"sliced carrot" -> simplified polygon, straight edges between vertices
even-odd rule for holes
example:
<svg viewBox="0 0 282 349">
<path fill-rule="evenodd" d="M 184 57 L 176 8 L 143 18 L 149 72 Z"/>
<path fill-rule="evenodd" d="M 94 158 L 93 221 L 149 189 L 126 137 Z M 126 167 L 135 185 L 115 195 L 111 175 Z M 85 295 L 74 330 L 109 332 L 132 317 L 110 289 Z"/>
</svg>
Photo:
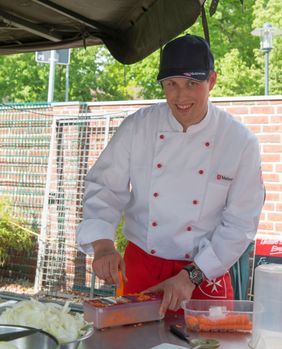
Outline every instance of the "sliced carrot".
<svg viewBox="0 0 282 349">
<path fill-rule="evenodd" d="M 185 316 L 185 321 L 187 326 L 189 330 L 208 331 L 227 331 L 231 332 L 238 331 L 250 331 L 252 328 L 252 323 L 250 320 L 248 315 L 242 314 L 237 315 L 229 314 L 224 318 L 220 319 L 215 319 L 204 316 L 197 316 L 199 317 L 188 315 Z"/>
</svg>

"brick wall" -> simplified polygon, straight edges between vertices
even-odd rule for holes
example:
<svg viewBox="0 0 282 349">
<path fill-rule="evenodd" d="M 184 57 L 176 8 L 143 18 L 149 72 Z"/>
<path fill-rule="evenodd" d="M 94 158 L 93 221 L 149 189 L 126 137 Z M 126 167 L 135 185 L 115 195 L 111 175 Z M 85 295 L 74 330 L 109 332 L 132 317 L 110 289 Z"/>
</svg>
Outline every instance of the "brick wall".
<svg viewBox="0 0 282 349">
<path fill-rule="evenodd" d="M 259 226 L 258 232 L 262 234 L 277 235 L 282 234 L 282 95 L 280 96 L 239 97 L 223 98 L 217 98 L 211 99 L 214 104 L 223 109 L 229 112 L 237 119 L 243 123 L 257 136 L 260 143 L 262 162 L 262 172 L 267 194 L 265 204 L 263 209 Z M 94 113 L 116 112 L 124 110 L 135 110 L 141 107 L 145 107 L 155 103 L 160 102 L 160 100 L 148 100 L 146 101 L 97 102 L 88 103 L 88 110 Z M 56 110 L 60 109 L 60 113 L 68 115 L 81 109 L 79 104 L 62 103 L 56 105 Z"/>
<path fill-rule="evenodd" d="M 258 232 L 262 234 L 277 235 L 282 233 L 282 95 L 277 97 L 267 98 L 265 97 L 257 99 L 253 98 L 251 99 L 245 98 L 241 100 L 237 98 L 229 101 L 215 100 L 217 105 L 231 113 L 257 135 L 260 144 L 262 163 L 262 174 L 266 189 L 266 199 L 261 216 Z"/>
</svg>

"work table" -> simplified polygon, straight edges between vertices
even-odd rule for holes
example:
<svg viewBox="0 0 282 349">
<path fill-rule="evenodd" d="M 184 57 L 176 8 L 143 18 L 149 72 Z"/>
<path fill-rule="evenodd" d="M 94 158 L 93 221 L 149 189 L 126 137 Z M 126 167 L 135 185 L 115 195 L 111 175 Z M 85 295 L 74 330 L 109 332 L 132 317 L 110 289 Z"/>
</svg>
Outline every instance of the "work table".
<svg viewBox="0 0 282 349">
<path fill-rule="evenodd" d="M 79 347 L 79 349 L 149 349 L 163 343 L 168 343 L 177 345 L 186 348 L 190 348 L 189 344 L 177 337 L 169 331 L 169 326 L 172 324 L 183 324 L 183 316 L 179 315 L 170 315 L 165 317 L 163 320 L 133 325 L 114 327 L 101 330 L 95 330 L 94 334 L 83 342 Z M 214 338 L 220 341 L 220 349 L 250 349 L 248 344 L 251 338 L 251 333 L 201 333 L 200 336 L 204 337 L 207 338 Z M 198 334 L 191 334 L 191 337 L 199 337 Z"/>
</svg>

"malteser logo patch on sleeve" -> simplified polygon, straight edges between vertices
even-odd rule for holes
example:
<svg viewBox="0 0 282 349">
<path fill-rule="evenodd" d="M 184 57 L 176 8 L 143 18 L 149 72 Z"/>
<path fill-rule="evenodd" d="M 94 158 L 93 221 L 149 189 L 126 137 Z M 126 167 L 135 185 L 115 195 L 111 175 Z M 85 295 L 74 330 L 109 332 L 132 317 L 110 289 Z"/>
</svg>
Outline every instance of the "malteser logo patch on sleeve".
<svg viewBox="0 0 282 349">
<path fill-rule="evenodd" d="M 218 179 L 216 180 L 220 180 L 231 181 L 234 179 L 227 176 L 221 174 L 217 174 L 216 178 Z"/>
</svg>

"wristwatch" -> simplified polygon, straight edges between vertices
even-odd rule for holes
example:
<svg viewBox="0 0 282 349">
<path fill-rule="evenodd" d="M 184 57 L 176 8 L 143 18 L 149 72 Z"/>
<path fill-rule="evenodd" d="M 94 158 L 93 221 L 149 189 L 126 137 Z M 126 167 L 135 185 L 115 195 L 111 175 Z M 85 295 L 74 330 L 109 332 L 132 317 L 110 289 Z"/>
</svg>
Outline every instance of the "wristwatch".
<svg viewBox="0 0 282 349">
<path fill-rule="evenodd" d="M 186 266 L 182 269 L 186 270 L 192 283 L 195 285 L 196 285 L 196 287 L 200 285 L 204 279 L 204 274 L 197 266 L 193 264 L 190 264 Z"/>
</svg>

